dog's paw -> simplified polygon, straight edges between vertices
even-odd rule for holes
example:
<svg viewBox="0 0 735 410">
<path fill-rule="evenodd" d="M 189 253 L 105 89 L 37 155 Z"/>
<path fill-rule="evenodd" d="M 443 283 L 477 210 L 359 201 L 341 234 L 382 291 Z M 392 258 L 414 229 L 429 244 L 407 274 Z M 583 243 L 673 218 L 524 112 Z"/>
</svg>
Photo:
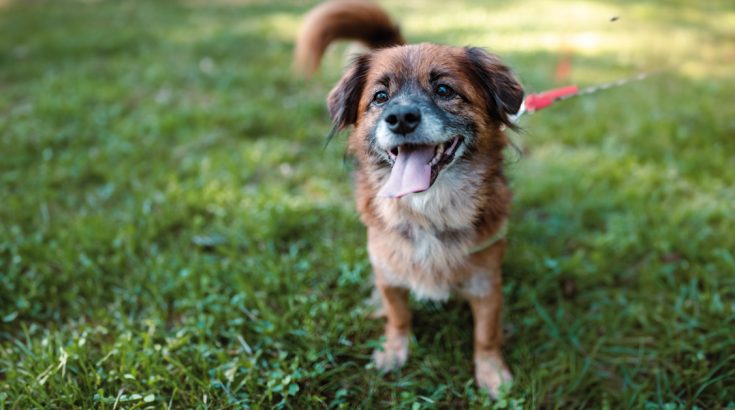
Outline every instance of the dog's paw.
<svg viewBox="0 0 735 410">
<path fill-rule="evenodd" d="M 492 397 L 497 399 L 501 390 L 501 386 L 505 386 L 509 387 L 512 383 L 512 376 L 500 355 L 493 354 L 475 358 L 475 375 L 477 384 L 479 388 L 487 390 Z"/>
<path fill-rule="evenodd" d="M 373 360 L 377 369 L 384 373 L 402 367 L 408 359 L 408 348 L 409 340 L 407 336 L 395 336 L 384 342 L 382 350 L 375 350 L 373 354 Z"/>
</svg>

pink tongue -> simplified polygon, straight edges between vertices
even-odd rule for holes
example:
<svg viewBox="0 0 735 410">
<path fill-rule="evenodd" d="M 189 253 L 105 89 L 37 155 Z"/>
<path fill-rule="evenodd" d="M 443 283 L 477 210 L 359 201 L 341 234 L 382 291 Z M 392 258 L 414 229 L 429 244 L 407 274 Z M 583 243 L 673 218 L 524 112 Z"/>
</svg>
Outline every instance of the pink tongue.
<svg viewBox="0 0 735 410">
<path fill-rule="evenodd" d="M 378 193 L 378 196 L 399 198 L 407 194 L 424 191 L 429 188 L 431 176 L 431 166 L 427 164 L 432 160 L 435 152 L 435 146 L 424 146 L 426 147 L 414 148 L 399 147 L 399 152 L 392 168 L 390 176 L 388 180 Z"/>
</svg>

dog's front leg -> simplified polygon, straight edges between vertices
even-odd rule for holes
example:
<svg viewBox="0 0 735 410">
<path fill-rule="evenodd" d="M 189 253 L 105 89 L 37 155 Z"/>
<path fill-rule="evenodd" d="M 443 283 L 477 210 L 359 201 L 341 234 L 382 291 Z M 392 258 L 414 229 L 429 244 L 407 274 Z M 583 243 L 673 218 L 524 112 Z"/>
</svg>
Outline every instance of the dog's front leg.
<svg viewBox="0 0 735 410">
<path fill-rule="evenodd" d="M 380 292 L 382 299 L 384 312 L 387 319 L 385 327 L 385 341 L 381 350 L 375 350 L 373 357 L 376 367 L 380 370 L 384 372 L 399 368 L 406 362 L 408 355 L 408 351 L 409 337 L 411 325 L 411 314 L 408 305 L 408 290 L 392 286 L 387 285 L 381 281 L 379 277 L 376 277 L 376 286 Z"/>
<path fill-rule="evenodd" d="M 501 385 L 512 381 L 512 376 L 503 359 L 501 350 L 502 346 L 501 312 L 502 304 L 502 293 L 499 272 L 492 280 L 492 285 L 487 293 L 481 296 L 469 296 L 468 299 L 471 306 L 474 318 L 474 356 L 476 381 L 479 387 L 487 389 L 493 397 L 497 398 Z"/>
</svg>

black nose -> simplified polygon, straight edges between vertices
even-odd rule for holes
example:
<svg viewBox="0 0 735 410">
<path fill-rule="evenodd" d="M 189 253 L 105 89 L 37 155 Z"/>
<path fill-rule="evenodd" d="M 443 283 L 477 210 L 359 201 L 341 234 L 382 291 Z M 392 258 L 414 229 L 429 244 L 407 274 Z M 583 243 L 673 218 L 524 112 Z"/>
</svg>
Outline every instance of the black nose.
<svg viewBox="0 0 735 410">
<path fill-rule="evenodd" d="M 388 128 L 395 133 L 402 134 L 407 134 L 415 130 L 421 122 L 421 112 L 416 106 L 403 105 L 402 106 L 398 106 L 392 109 L 385 118 L 386 123 L 388 124 Z"/>
</svg>

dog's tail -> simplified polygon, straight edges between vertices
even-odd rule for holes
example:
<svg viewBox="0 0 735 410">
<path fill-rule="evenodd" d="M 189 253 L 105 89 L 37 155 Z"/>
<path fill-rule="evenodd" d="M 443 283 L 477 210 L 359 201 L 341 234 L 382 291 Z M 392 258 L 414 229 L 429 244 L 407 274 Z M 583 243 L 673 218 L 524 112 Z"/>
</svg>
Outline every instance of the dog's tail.
<svg viewBox="0 0 735 410">
<path fill-rule="evenodd" d="M 392 21 L 385 11 L 375 4 L 364 0 L 330 0 L 316 7 L 309 12 L 298 37 L 295 49 L 295 68 L 307 76 L 312 75 L 317 69 L 324 52 L 330 43 L 339 39 L 357 40 L 372 48 L 381 48 L 406 44 L 397 25 Z"/>
</svg>

